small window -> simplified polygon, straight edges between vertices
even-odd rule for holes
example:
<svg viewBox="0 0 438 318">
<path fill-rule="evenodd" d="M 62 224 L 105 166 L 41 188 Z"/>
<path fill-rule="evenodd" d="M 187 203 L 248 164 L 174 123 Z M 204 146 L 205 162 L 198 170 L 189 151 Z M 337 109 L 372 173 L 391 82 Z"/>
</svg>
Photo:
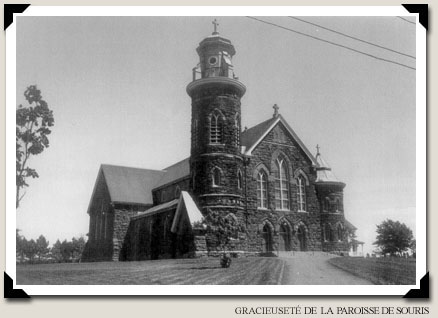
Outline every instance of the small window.
<svg viewBox="0 0 438 318">
<path fill-rule="evenodd" d="M 237 177 L 237 185 L 238 189 L 242 189 L 242 174 L 240 170 L 238 170 Z"/>
<path fill-rule="evenodd" d="M 329 212 L 330 208 L 330 205 L 329 198 L 325 197 L 327 198 L 324 198 L 323 203 L 323 211 L 325 212 Z"/>
<path fill-rule="evenodd" d="M 214 168 L 212 174 L 212 185 L 215 186 L 220 186 L 221 180 L 221 173 L 219 168 Z"/>
<path fill-rule="evenodd" d="M 217 58 L 215 57 L 210 57 L 209 62 L 212 66 L 213 65 L 217 63 Z"/>
<path fill-rule="evenodd" d="M 338 224 L 337 229 L 338 241 L 343 241 L 344 237 L 344 232 L 342 227 L 341 224 Z"/>
<path fill-rule="evenodd" d="M 176 199 L 179 198 L 180 194 L 181 194 L 181 190 L 179 186 L 176 186 L 174 194 L 174 196 Z"/>
</svg>

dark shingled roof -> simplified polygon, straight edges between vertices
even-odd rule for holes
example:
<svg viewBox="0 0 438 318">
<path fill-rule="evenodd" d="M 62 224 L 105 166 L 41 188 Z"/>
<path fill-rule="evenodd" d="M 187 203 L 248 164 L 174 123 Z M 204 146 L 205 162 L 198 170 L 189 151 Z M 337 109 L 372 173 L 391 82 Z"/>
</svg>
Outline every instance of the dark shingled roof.
<svg viewBox="0 0 438 318">
<path fill-rule="evenodd" d="M 277 119 L 276 117 L 273 117 L 257 125 L 246 130 L 241 133 L 241 146 L 245 146 L 247 150 L 253 146 L 263 135 Z"/>
<path fill-rule="evenodd" d="M 101 169 L 107 184 L 112 202 L 144 204 L 153 204 L 152 194 L 151 190 L 162 178 L 165 173 L 164 171 L 152 170 L 102 164 Z"/>
<path fill-rule="evenodd" d="M 190 157 L 189 157 L 170 166 L 162 170 L 165 172 L 165 173 L 159 181 L 153 188 L 157 188 L 182 178 L 187 177 L 190 175 Z"/>
</svg>

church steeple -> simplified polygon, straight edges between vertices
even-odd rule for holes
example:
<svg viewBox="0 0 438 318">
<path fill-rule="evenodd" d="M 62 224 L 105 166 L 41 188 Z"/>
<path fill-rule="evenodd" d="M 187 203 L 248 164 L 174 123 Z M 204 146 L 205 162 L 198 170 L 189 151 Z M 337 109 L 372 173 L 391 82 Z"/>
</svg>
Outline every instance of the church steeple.
<svg viewBox="0 0 438 318">
<path fill-rule="evenodd" d="M 193 70 L 193 81 L 189 83 L 186 90 L 192 99 L 192 129 L 191 162 L 192 186 L 193 192 L 205 200 L 200 203 L 201 207 L 216 205 L 239 205 L 238 199 L 241 195 L 241 183 L 238 182 L 242 175 L 243 167 L 243 161 L 240 149 L 241 117 L 241 105 L 240 100 L 246 90 L 245 86 L 235 77 L 232 59 L 236 52 L 234 46 L 230 40 L 220 35 L 217 28 L 219 24 L 216 19 L 212 22 L 214 27 L 213 33 L 202 40 L 196 50 L 199 57 L 199 63 Z"/>
</svg>

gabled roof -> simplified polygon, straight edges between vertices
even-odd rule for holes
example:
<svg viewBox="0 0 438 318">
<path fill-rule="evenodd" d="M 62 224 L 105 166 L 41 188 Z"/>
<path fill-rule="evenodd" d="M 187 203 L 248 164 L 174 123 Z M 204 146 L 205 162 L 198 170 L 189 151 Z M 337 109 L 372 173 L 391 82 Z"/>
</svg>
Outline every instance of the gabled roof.
<svg viewBox="0 0 438 318">
<path fill-rule="evenodd" d="M 158 205 L 155 206 L 143 212 L 138 213 L 136 216 L 131 217 L 131 219 L 136 219 L 152 215 L 169 210 L 170 209 L 176 207 L 179 201 L 179 199 L 174 199 L 174 200 Z"/>
<path fill-rule="evenodd" d="M 174 218 L 171 229 L 172 232 L 175 233 L 178 231 L 178 225 L 181 219 L 183 211 L 184 211 L 183 206 L 187 214 L 187 218 L 191 226 L 198 222 L 201 222 L 203 218 L 202 214 L 196 205 L 189 193 L 185 191 L 181 191 L 180 197 Z"/>
<path fill-rule="evenodd" d="M 278 118 L 271 118 L 257 125 L 246 130 L 241 133 L 241 146 L 245 147 L 246 150 L 250 149 L 253 145 L 257 143 L 258 140 L 262 138 L 262 137 L 265 133 L 272 125 L 277 119 Z"/>
<path fill-rule="evenodd" d="M 190 174 L 190 157 L 176 163 L 175 164 L 164 169 L 162 170 L 165 172 L 162 177 L 159 181 L 154 187 L 154 188 L 158 188 L 162 186 L 175 181 L 189 176 Z"/>
<path fill-rule="evenodd" d="M 152 193 L 152 189 L 162 178 L 165 173 L 164 171 L 153 170 L 120 166 L 101 164 L 101 170 L 107 184 L 110 196 L 112 202 L 126 203 L 145 204 L 143 205 L 153 204 Z"/>
<path fill-rule="evenodd" d="M 241 138 L 242 146 L 245 146 L 244 154 L 251 155 L 252 152 L 257 146 L 269 133 L 277 124 L 281 122 L 294 140 L 297 142 L 300 147 L 315 166 L 319 166 L 318 165 L 315 158 L 300 139 L 293 129 L 289 125 L 280 114 L 251 128 L 247 130 L 242 133 Z"/>
</svg>

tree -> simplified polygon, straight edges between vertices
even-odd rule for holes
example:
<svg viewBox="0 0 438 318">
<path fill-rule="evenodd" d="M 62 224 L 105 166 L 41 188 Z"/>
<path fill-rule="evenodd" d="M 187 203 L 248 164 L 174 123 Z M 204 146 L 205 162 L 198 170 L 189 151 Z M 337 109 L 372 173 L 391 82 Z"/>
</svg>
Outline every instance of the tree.
<svg viewBox="0 0 438 318">
<path fill-rule="evenodd" d="M 413 239 L 409 247 L 411 249 L 412 255 L 415 259 L 416 255 L 416 239 Z"/>
<path fill-rule="evenodd" d="M 58 263 L 62 262 L 62 258 L 61 249 L 62 244 L 59 239 L 58 239 L 55 244 L 54 243 L 51 249 L 51 254 L 53 259 Z"/>
<path fill-rule="evenodd" d="M 244 227 L 239 223 L 237 219 L 230 215 L 225 215 L 221 212 L 209 210 L 204 218 L 202 222 L 206 228 L 208 233 L 216 242 L 217 246 L 223 253 L 221 260 L 222 267 L 229 267 L 231 263 L 231 258 L 226 255 L 226 250 L 231 248 L 232 244 L 240 232 L 244 232 Z"/>
<path fill-rule="evenodd" d="M 25 106 L 20 104 L 16 111 L 16 207 L 18 208 L 20 202 L 24 195 L 20 193 L 23 188 L 28 186 L 26 181 L 29 177 L 38 178 L 39 176 L 35 169 L 30 168 L 27 163 L 30 157 L 41 153 L 45 148 L 49 147 L 49 143 L 48 136 L 51 132 L 50 127 L 54 126 L 54 119 L 52 110 L 50 110 L 47 103 L 42 98 L 41 93 L 35 85 L 31 85 L 25 90 L 24 95 L 29 105 Z"/>
<path fill-rule="evenodd" d="M 389 254 L 392 256 L 396 255 L 400 255 L 408 249 L 411 245 L 413 238 L 412 230 L 403 223 L 387 219 L 389 220 L 383 221 L 379 226 L 378 224 L 376 229 L 377 235 L 376 240 L 373 244 L 378 246 L 380 253 L 384 255 Z"/>
<path fill-rule="evenodd" d="M 27 241 L 26 241 L 25 237 L 19 234 L 20 230 L 18 229 L 16 229 L 16 256 L 17 262 L 22 263 L 24 262 L 25 250 Z"/>
<path fill-rule="evenodd" d="M 34 261 L 35 256 L 37 252 L 37 245 L 34 239 L 32 239 L 28 241 L 26 239 L 24 242 L 24 253 L 30 263 L 33 263 Z"/>
<path fill-rule="evenodd" d="M 73 249 L 72 255 L 73 261 L 77 262 L 80 261 L 86 243 L 84 237 L 82 236 L 77 239 L 76 238 L 72 238 L 72 251 Z"/>
<path fill-rule="evenodd" d="M 60 248 L 60 252 L 62 257 L 62 262 L 71 262 L 73 255 L 73 247 L 72 242 L 70 242 L 66 240 L 64 240 L 61 244 Z"/>
<path fill-rule="evenodd" d="M 36 241 L 36 255 L 38 256 L 38 260 L 41 261 L 42 258 L 47 256 L 49 251 L 49 247 L 48 249 L 49 243 L 43 235 L 40 235 L 38 239 Z"/>
</svg>

